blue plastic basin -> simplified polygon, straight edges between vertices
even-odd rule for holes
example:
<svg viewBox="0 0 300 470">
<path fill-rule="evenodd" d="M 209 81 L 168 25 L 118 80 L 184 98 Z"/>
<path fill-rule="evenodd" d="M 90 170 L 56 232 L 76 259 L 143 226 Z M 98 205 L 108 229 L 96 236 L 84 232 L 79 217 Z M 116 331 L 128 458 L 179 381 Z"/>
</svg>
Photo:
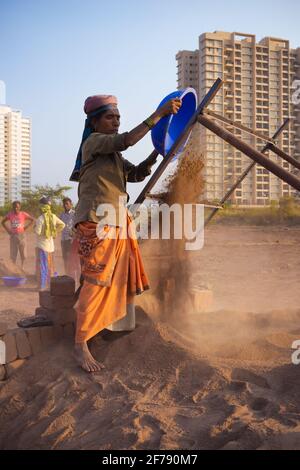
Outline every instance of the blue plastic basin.
<svg viewBox="0 0 300 470">
<path fill-rule="evenodd" d="M 158 108 L 171 99 L 176 98 L 180 98 L 182 101 L 182 106 L 177 114 L 166 116 L 160 120 L 152 130 L 151 135 L 152 141 L 155 148 L 162 156 L 166 156 L 172 146 L 184 129 L 192 116 L 195 112 L 197 107 L 197 96 L 196 91 L 192 88 L 187 88 L 185 89 L 176 91 L 166 96 L 159 105 Z M 187 143 L 190 134 L 189 134 L 177 152 L 177 156 L 182 151 Z"/>
<path fill-rule="evenodd" d="M 26 282 L 26 278 L 22 277 L 11 277 L 5 276 L 7 277 L 2 277 L 2 279 L 4 283 L 5 286 L 14 287 L 24 284 Z"/>
</svg>

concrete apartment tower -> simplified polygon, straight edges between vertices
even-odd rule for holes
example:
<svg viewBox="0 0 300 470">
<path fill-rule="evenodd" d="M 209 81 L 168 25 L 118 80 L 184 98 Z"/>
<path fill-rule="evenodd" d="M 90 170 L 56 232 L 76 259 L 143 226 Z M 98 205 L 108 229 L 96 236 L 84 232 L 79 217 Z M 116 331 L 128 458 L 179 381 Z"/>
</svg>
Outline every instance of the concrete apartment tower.
<svg viewBox="0 0 300 470">
<path fill-rule="evenodd" d="M 22 117 L 21 111 L 12 110 L 10 107 L 0 103 L 0 206 L 2 206 L 8 201 L 21 200 L 21 191 L 30 189 L 31 185 L 31 124 L 29 119 Z"/>
<path fill-rule="evenodd" d="M 292 118 L 289 127 L 278 141 L 278 145 L 286 152 L 298 159 L 300 155 L 300 106 L 295 106 L 292 101 L 293 85 L 300 76 L 300 49 L 290 49 L 289 40 L 267 37 L 256 43 L 256 35 L 240 33 L 215 32 L 202 34 L 199 38 L 199 49 L 195 51 L 179 51 L 176 56 L 178 71 L 178 88 L 193 87 L 197 90 L 200 101 L 218 77 L 222 78 L 224 85 L 209 107 L 212 111 L 238 123 L 265 134 L 271 136 L 287 117 Z M 232 185 L 250 162 L 249 158 L 234 149 L 212 133 L 201 126 L 200 135 L 205 162 L 204 176 L 206 181 L 204 198 L 210 201 L 219 200 Z M 257 164 L 235 193 L 230 202 L 240 205 L 268 205 L 270 201 L 294 194 L 294 190 L 289 186 Z M 241 137 L 256 148 L 261 149 L 265 144 L 260 140 L 229 126 L 230 131 Z M 290 170 L 290 165 L 270 152 L 269 157 L 285 168 Z"/>
</svg>

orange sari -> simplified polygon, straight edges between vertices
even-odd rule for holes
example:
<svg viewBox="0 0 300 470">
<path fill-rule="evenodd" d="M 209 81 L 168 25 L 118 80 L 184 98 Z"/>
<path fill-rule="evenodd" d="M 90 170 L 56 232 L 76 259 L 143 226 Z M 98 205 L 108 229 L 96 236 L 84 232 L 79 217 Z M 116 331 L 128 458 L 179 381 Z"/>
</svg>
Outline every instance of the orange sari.
<svg viewBox="0 0 300 470">
<path fill-rule="evenodd" d="M 127 225 L 123 227 L 104 226 L 97 235 L 97 224 L 92 222 L 82 222 L 77 225 L 77 233 L 79 244 L 79 252 L 81 264 L 81 272 L 84 280 L 78 301 L 76 334 L 75 343 L 85 342 L 110 325 L 126 315 L 127 304 L 132 304 L 135 295 L 140 294 L 145 290 L 149 289 L 149 282 L 143 264 L 138 244 L 136 239 L 132 219 L 127 215 Z"/>
</svg>

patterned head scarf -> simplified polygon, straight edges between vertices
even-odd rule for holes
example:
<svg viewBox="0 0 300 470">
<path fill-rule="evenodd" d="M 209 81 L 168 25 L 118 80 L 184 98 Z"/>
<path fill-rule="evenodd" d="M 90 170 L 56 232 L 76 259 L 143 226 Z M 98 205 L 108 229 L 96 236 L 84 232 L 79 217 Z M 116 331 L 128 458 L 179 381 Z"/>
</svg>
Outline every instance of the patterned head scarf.
<svg viewBox="0 0 300 470">
<path fill-rule="evenodd" d="M 84 107 L 84 111 L 87 115 L 81 143 L 79 148 L 76 161 L 75 166 L 70 178 L 70 181 L 79 181 L 79 175 L 82 162 L 82 146 L 84 142 L 90 135 L 93 131 L 91 124 L 91 118 L 97 116 L 106 111 L 117 106 L 117 98 L 112 95 L 95 95 L 89 97 L 85 100 Z"/>
<path fill-rule="evenodd" d="M 51 237 L 55 238 L 57 233 L 52 212 L 51 213 L 51 208 L 50 204 L 40 204 L 40 209 L 44 217 L 44 222 L 42 234 L 44 236 L 47 238 L 51 238 Z"/>
</svg>

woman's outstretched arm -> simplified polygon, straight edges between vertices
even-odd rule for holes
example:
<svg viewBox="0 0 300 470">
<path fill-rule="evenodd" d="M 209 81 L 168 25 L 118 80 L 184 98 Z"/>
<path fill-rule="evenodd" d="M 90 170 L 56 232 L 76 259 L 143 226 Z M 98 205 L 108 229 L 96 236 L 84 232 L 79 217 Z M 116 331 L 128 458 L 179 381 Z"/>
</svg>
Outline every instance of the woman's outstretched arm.
<svg viewBox="0 0 300 470">
<path fill-rule="evenodd" d="M 140 124 L 129 132 L 127 134 L 125 138 L 125 144 L 128 146 L 133 146 L 145 136 L 149 130 L 157 124 L 161 118 L 170 114 L 177 114 L 180 108 L 182 103 L 180 99 L 176 98 L 177 99 L 172 99 L 159 108 L 148 118 L 144 122 Z"/>
</svg>

